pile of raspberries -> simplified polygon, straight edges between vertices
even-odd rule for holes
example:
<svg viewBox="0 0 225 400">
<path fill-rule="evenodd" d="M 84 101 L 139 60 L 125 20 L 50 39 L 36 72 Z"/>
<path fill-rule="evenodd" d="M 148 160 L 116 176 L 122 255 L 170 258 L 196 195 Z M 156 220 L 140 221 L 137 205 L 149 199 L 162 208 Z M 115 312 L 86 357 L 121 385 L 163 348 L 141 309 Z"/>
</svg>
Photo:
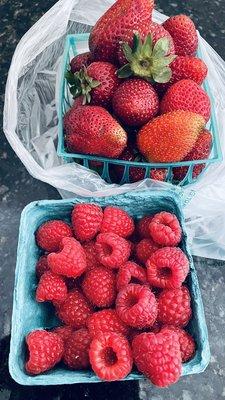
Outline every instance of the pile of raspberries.
<svg viewBox="0 0 225 400">
<path fill-rule="evenodd" d="M 38 261 L 36 267 L 38 282 L 36 293 L 36 302 L 52 302 L 57 316 L 63 325 L 49 330 L 35 330 L 27 335 L 26 340 L 29 355 L 25 366 L 27 373 L 34 375 L 42 373 L 54 367 L 57 363 L 62 362 L 67 367 L 75 370 L 92 369 L 99 378 L 106 381 L 113 381 L 123 379 L 130 373 L 133 367 L 145 375 L 155 385 L 165 387 L 177 382 L 181 374 L 182 362 L 186 362 L 194 356 L 196 348 L 194 340 L 184 329 L 192 317 L 190 293 L 187 287 L 183 284 L 189 272 L 189 260 L 179 246 L 182 239 L 182 230 L 176 215 L 164 211 L 153 215 L 146 216 L 136 221 L 123 209 L 113 206 L 108 206 L 103 209 L 99 205 L 82 203 L 74 206 L 71 215 L 71 225 L 62 220 L 50 220 L 42 224 L 36 232 L 36 243 L 45 252 Z"/>
</svg>

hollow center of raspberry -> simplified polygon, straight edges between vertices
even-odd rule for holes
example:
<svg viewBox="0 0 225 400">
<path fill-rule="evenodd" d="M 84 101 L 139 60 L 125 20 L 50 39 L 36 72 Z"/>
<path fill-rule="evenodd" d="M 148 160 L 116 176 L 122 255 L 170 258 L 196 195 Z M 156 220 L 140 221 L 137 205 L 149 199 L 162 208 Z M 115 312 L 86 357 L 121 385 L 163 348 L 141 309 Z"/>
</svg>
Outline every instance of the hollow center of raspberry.
<svg viewBox="0 0 225 400">
<path fill-rule="evenodd" d="M 113 349 L 111 347 L 107 347 L 104 351 L 104 353 L 103 357 L 105 361 L 105 363 L 107 366 L 111 366 L 115 364 L 118 360 L 117 356 Z"/>
<path fill-rule="evenodd" d="M 127 299 L 126 304 L 128 308 L 130 308 L 137 304 L 139 300 L 133 293 L 132 295 L 130 295 Z"/>
<path fill-rule="evenodd" d="M 102 248 L 104 255 L 104 256 L 108 256 L 111 255 L 111 254 L 113 250 L 111 246 L 105 243 L 102 244 Z"/>
<path fill-rule="evenodd" d="M 138 278 L 134 277 L 132 277 L 129 283 L 136 284 L 140 284 L 141 282 Z"/>
<path fill-rule="evenodd" d="M 162 278 L 168 278 L 172 276 L 172 274 L 171 269 L 167 267 L 162 267 L 164 268 L 160 268 L 158 272 L 159 277 Z"/>
</svg>

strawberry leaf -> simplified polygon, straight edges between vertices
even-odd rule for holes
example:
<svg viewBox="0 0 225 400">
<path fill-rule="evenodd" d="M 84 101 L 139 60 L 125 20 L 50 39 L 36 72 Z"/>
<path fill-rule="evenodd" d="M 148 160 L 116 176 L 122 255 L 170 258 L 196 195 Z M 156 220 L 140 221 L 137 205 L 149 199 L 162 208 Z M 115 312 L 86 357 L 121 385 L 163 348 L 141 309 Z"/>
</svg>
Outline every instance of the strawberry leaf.
<svg viewBox="0 0 225 400">
<path fill-rule="evenodd" d="M 152 71 L 152 75 L 155 82 L 160 83 L 165 83 L 169 82 L 172 76 L 172 72 L 170 68 L 169 67 L 165 67 L 158 71 Z"/>
<path fill-rule="evenodd" d="M 152 53 L 152 47 L 153 41 L 152 43 L 152 38 L 151 34 L 148 34 L 146 38 L 145 39 L 144 43 L 143 43 L 141 52 L 142 56 L 148 58 L 146 57 L 151 57 Z"/>
<path fill-rule="evenodd" d="M 141 51 L 142 46 L 142 42 L 139 34 L 138 33 L 134 33 L 133 42 L 133 47 L 132 52 L 135 53 L 139 54 Z"/>
<path fill-rule="evenodd" d="M 158 58 L 166 56 L 168 54 L 170 47 L 170 42 L 168 38 L 164 37 L 160 39 L 156 42 L 156 43 L 153 49 L 152 55 L 154 58 Z"/>
<path fill-rule="evenodd" d="M 131 76 L 132 76 L 133 72 L 132 72 L 130 64 L 126 64 L 117 71 L 117 74 L 119 78 L 127 78 Z"/>
<path fill-rule="evenodd" d="M 75 78 L 74 74 L 70 71 L 68 71 L 70 70 L 66 71 L 65 76 L 65 78 L 70 85 L 73 85 L 75 82 Z"/>
<path fill-rule="evenodd" d="M 132 50 L 130 46 L 129 47 L 128 43 L 123 43 L 122 45 L 122 49 L 125 56 L 128 62 L 129 60 L 129 63 L 132 59 Z"/>
</svg>

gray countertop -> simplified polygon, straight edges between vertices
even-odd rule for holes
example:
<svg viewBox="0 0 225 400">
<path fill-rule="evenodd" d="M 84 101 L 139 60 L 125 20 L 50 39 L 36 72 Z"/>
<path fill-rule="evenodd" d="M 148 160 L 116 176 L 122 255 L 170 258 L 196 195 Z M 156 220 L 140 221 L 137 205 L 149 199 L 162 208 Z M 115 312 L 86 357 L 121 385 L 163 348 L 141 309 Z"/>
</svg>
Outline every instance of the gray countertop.
<svg viewBox="0 0 225 400">
<path fill-rule="evenodd" d="M 34 200 L 60 197 L 55 189 L 43 183 L 32 178 L 25 169 L 10 147 L 3 134 L 1 135 L 0 158 L 0 223 L 1 227 L 0 234 L 0 340 L 0 400 L 15 399 L 19 400 L 54 399 L 66 400 L 75 399 L 106 400 L 110 399 L 131 400 L 135 399 L 168 400 L 221 400 L 225 398 L 225 331 L 224 327 L 225 311 L 225 263 L 214 260 L 195 258 L 195 262 L 200 282 L 209 332 L 209 337 L 212 356 L 210 365 L 203 374 L 183 378 L 174 386 L 168 389 L 160 390 L 148 383 L 141 382 L 140 389 L 137 383 L 130 382 L 81 385 L 67 387 L 35 388 L 26 388 L 13 383 L 8 374 L 7 365 L 7 357 L 9 349 L 9 341 L 12 301 L 12 295 L 19 221 L 21 211 L 26 204 Z M 0 100 L 2 106 L 4 97 L 4 85 L 13 52 L 17 43 L 21 37 L 40 16 L 56 2 L 52 0 L 33 2 L 27 0 L 13 1 L 1 0 L 0 4 L 1 26 L 2 30 L 0 47 L 1 57 L 1 95 Z M 184 2 L 169 1 L 157 0 L 157 9 L 169 15 L 180 13 L 185 13 L 191 16 L 196 22 L 201 33 L 223 58 L 225 55 L 225 0 L 209 1 L 192 0 Z"/>
</svg>

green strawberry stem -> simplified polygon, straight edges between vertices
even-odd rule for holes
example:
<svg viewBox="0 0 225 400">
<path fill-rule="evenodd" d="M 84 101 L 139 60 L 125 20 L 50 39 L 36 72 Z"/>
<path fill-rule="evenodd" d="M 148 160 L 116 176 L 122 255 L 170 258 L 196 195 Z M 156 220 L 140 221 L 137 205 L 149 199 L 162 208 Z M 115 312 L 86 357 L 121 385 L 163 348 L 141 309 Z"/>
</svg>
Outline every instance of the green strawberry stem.
<svg viewBox="0 0 225 400">
<path fill-rule="evenodd" d="M 96 88 L 101 84 L 100 82 L 88 76 L 87 70 L 85 66 L 83 66 L 83 68 L 79 71 L 73 74 L 72 72 L 68 70 L 65 74 L 65 78 L 67 81 L 70 87 L 70 91 L 73 96 L 74 99 L 81 96 L 83 97 L 83 105 L 88 104 L 91 102 L 91 91 Z"/>
<path fill-rule="evenodd" d="M 143 43 L 139 34 L 135 32 L 133 40 L 133 45 L 132 49 L 127 43 L 122 43 L 122 48 L 125 56 L 128 63 L 119 69 L 117 73 L 119 78 L 127 78 L 133 76 L 137 76 L 145 79 L 149 81 L 152 81 L 160 83 L 166 83 L 170 81 L 172 74 L 171 68 L 169 66 L 176 57 L 176 55 L 168 55 L 170 47 L 170 43 L 169 39 L 165 37 L 159 39 L 153 46 L 153 42 L 151 34 L 148 34 Z"/>
</svg>

